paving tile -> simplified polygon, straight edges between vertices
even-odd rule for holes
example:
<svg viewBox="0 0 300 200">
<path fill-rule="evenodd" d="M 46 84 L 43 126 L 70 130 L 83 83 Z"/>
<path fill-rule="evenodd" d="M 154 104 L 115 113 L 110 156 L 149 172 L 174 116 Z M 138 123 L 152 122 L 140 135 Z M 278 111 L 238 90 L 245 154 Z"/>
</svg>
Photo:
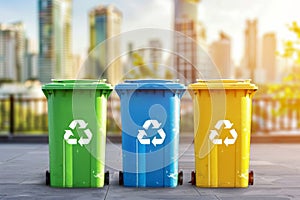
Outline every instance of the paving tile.
<svg viewBox="0 0 300 200">
<path fill-rule="evenodd" d="M 244 189 L 230 188 L 232 189 L 216 188 L 212 189 L 208 188 L 198 188 L 189 184 L 191 170 L 194 170 L 194 153 L 193 145 L 189 144 L 181 144 L 179 150 L 179 168 L 183 170 L 184 174 L 184 185 L 173 188 L 128 188 L 118 185 L 118 174 L 122 167 L 122 150 L 120 144 L 115 144 L 109 143 L 106 149 L 106 162 L 107 168 L 110 172 L 110 185 L 103 188 L 95 189 L 64 189 L 52 188 L 45 185 L 45 172 L 48 168 L 48 145 L 42 144 L 0 144 L 0 200 L 5 199 L 92 199 L 170 199 L 174 200 L 179 199 L 257 199 L 300 199 L 300 159 L 298 159 L 300 154 L 300 145 L 278 144 L 255 144 L 251 146 L 251 152 L 250 169 L 254 170 L 255 176 L 254 185 Z"/>
<path fill-rule="evenodd" d="M 105 199 L 106 194 L 107 192 L 108 186 L 103 187 L 105 188 L 85 189 L 67 189 L 51 188 L 45 185 L 28 185 L 12 184 L 14 185 L 8 184 L 10 185 L 1 185 L 0 193 L 4 195 L 3 199 L 63 199 Z"/>
<path fill-rule="evenodd" d="M 108 194 L 106 199 L 110 200 L 119 199 L 126 199 L 124 200 L 134 199 L 139 200 L 139 199 L 143 200 L 152 199 L 172 199 L 176 200 L 189 199 L 195 199 L 199 196 L 197 192 L 191 187 L 187 186 L 178 186 L 175 188 L 131 188 L 120 186 L 113 185 L 111 186 L 110 186 Z"/>
<path fill-rule="evenodd" d="M 287 200 L 291 199 L 287 197 L 283 197 L 273 196 L 275 195 L 271 196 L 267 196 L 261 195 L 259 196 L 241 196 L 225 197 L 219 197 L 219 199 L 224 200 L 259 200 L 257 199 L 262 200 Z"/>
</svg>

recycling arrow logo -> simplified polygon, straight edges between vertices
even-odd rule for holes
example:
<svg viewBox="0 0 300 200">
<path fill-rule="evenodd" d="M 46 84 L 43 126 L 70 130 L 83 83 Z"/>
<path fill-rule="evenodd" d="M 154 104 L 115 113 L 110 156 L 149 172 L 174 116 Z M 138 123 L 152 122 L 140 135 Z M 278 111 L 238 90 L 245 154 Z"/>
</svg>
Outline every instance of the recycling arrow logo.
<svg viewBox="0 0 300 200">
<path fill-rule="evenodd" d="M 232 123 L 228 120 L 219 120 L 216 124 L 215 126 L 216 130 L 211 130 L 210 133 L 209 138 L 212 143 L 218 145 L 220 145 L 224 143 L 227 146 L 232 145 L 235 143 L 238 136 L 238 135 L 235 129 L 231 128 L 233 127 L 233 123 Z M 218 131 L 220 131 L 222 126 L 223 125 L 224 125 L 224 129 L 228 129 L 231 135 L 231 138 L 226 137 L 224 141 L 221 140 L 223 139 L 219 139 L 219 135 Z"/>
<path fill-rule="evenodd" d="M 164 142 L 166 135 L 163 129 L 159 127 L 162 125 L 156 120 L 146 120 L 143 125 L 143 128 L 145 129 L 139 130 L 138 129 L 138 133 L 137 138 L 140 143 L 146 145 L 150 145 L 151 142 L 155 147 L 157 146 L 155 145 L 160 145 Z M 152 124 L 152 129 L 158 129 L 157 132 L 159 134 L 160 138 L 158 138 L 155 136 L 151 141 L 150 138 L 147 138 L 147 132 L 145 132 L 149 129 Z"/>
<path fill-rule="evenodd" d="M 77 143 L 81 145 L 81 146 L 89 144 L 92 138 L 92 133 L 89 128 L 88 130 L 87 127 L 88 123 L 87 123 L 83 120 L 74 120 L 70 123 L 69 128 L 73 130 L 66 130 L 65 129 L 64 139 L 68 144 L 72 145 L 76 145 Z M 75 138 L 71 138 L 75 136 L 74 135 L 72 131 L 76 128 L 77 125 L 79 129 L 84 129 L 84 133 L 86 134 L 86 138 L 80 137 L 80 139 L 78 140 Z"/>
</svg>

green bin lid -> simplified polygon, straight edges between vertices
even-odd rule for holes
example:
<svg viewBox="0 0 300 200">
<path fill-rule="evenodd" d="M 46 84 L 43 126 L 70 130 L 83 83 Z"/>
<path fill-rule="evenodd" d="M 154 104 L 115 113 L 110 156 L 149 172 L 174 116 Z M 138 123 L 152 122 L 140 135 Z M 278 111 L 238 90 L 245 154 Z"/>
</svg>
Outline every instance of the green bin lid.
<svg viewBox="0 0 300 200">
<path fill-rule="evenodd" d="M 250 79 L 217 79 L 203 80 L 199 79 L 198 81 L 197 79 L 197 83 L 190 84 L 188 87 L 188 89 L 196 90 L 207 89 L 233 89 L 235 90 L 240 89 L 244 89 L 257 90 L 258 89 L 256 85 L 252 83 Z"/>
<path fill-rule="evenodd" d="M 76 80 L 70 79 L 52 79 L 52 83 L 47 84 L 42 86 L 42 89 L 45 90 L 50 90 L 48 89 L 54 90 L 52 89 L 58 90 L 63 89 L 61 90 L 71 89 L 69 90 L 78 89 L 94 89 L 111 90 L 113 89 L 111 85 L 107 83 L 105 79 L 100 80 L 86 79 L 80 79 Z"/>
</svg>

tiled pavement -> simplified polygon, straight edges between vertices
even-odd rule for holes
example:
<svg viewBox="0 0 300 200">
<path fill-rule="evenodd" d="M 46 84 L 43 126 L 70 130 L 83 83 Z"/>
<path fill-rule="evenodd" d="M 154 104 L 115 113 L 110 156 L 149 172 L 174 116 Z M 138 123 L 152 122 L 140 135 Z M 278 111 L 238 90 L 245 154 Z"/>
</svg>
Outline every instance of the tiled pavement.
<svg viewBox="0 0 300 200">
<path fill-rule="evenodd" d="M 118 185 L 118 172 L 121 168 L 121 148 L 120 144 L 116 144 L 108 143 L 106 150 L 106 164 L 110 172 L 110 185 L 103 188 L 95 189 L 63 189 L 51 188 L 45 185 L 45 170 L 48 169 L 48 145 L 44 144 L 0 144 L 0 200 L 5 199 L 92 199 L 151 199 L 213 199 L 296 199 L 300 199 L 300 144 L 252 144 L 251 149 L 251 154 L 250 167 L 255 173 L 255 184 L 245 189 L 218 189 L 198 188 L 189 184 L 190 177 L 190 173 L 194 168 L 194 158 L 193 145 L 188 143 L 180 144 L 180 158 L 179 163 L 180 167 L 184 172 L 184 184 L 173 189 L 169 188 L 160 188 L 156 189 L 150 188 L 127 188 Z"/>
</svg>

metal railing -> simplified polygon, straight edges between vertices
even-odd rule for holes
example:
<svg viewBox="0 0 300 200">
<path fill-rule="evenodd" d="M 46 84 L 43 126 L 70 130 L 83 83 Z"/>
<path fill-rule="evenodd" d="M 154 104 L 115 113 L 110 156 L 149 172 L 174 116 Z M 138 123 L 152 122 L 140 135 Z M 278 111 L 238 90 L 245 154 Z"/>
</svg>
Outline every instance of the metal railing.
<svg viewBox="0 0 300 200">
<path fill-rule="evenodd" d="M 6 97 L 0 97 L 0 135 L 6 135 L 10 136 L 19 135 L 46 135 L 48 132 L 48 119 L 47 100 L 44 98 L 30 98 L 11 95 Z M 253 99 L 252 132 L 254 135 L 259 133 L 265 135 L 276 132 L 282 132 L 283 134 L 296 133 L 300 133 L 300 99 L 276 99 L 268 97 L 261 97 Z M 120 116 L 119 111 L 120 107 L 118 99 L 113 98 L 108 100 L 108 135 L 110 131 L 114 135 L 120 135 Z M 192 99 L 187 99 L 182 101 L 182 116 L 181 131 L 186 132 L 193 132 L 193 118 Z M 284 104 L 286 107 L 279 112 Z"/>
<path fill-rule="evenodd" d="M 44 98 L 31 98 L 19 96 L 9 95 L 10 96 L 0 98 L 0 132 L 2 135 L 9 134 L 7 135 L 24 134 L 47 134 L 48 128 L 47 104 L 47 100 Z"/>
<path fill-rule="evenodd" d="M 252 132 L 255 133 L 267 134 L 274 133 L 290 134 L 293 133 L 300 133 L 300 99 L 282 99 L 266 97 L 261 97 L 253 99 L 253 103 L 252 128 Z"/>
</svg>

